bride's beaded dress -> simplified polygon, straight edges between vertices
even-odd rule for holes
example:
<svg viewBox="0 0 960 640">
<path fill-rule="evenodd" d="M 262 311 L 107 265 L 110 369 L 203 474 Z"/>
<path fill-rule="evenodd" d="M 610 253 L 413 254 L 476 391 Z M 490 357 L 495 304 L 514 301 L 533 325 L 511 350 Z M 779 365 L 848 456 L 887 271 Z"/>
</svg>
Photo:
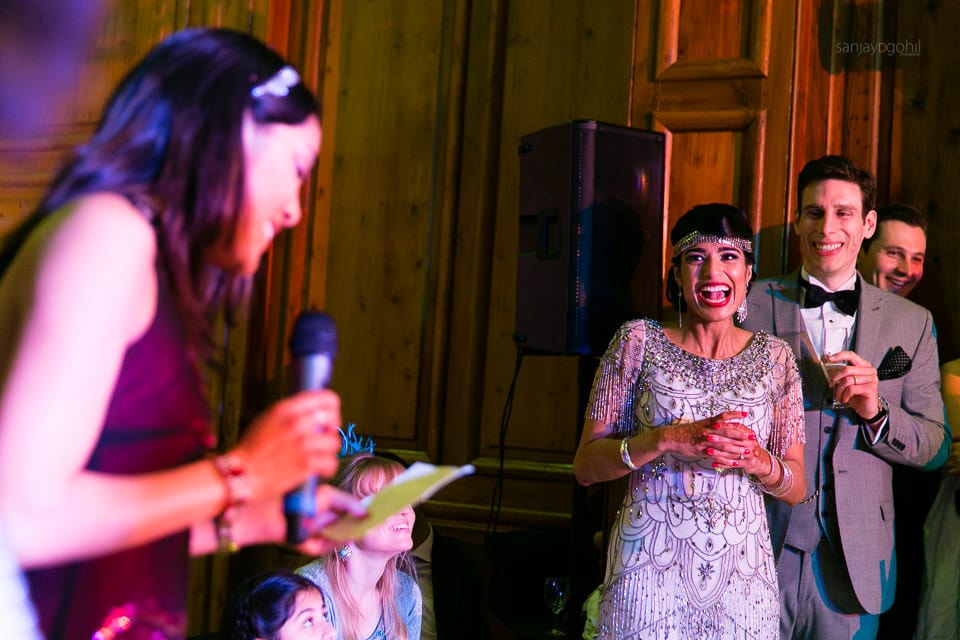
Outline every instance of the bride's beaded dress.
<svg viewBox="0 0 960 640">
<path fill-rule="evenodd" d="M 774 562 L 762 493 L 742 470 L 715 471 L 708 460 L 666 454 L 630 473 L 628 490 L 611 533 L 599 616 L 599 639 L 641 639 L 778 639 L 780 608 Z M 617 436 L 624 437 L 668 425 L 697 421 L 731 409 L 748 413 L 742 422 L 755 431 L 759 444 L 781 457 L 790 445 L 804 438 L 801 384 L 793 353 L 784 341 L 762 332 L 755 334 L 745 349 L 733 357 L 715 360 L 689 353 L 669 341 L 656 321 L 638 320 L 623 325 L 613 339 L 597 371 L 586 417 L 614 425 Z"/>
</svg>

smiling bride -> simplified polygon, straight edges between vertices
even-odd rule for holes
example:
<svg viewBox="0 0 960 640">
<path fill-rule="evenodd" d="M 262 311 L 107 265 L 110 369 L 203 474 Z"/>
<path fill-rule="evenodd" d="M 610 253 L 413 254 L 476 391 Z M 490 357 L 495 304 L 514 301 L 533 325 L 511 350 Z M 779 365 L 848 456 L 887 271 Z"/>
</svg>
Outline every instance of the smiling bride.
<svg viewBox="0 0 960 640">
<path fill-rule="evenodd" d="M 327 620 L 336 628 L 338 640 L 420 640 L 422 600 L 407 553 L 412 547 L 412 530 L 415 516 L 412 508 L 408 505 L 381 524 L 371 529 L 361 538 L 319 558 L 299 569 L 299 573 L 316 583 L 323 593 L 327 608 Z M 361 454 L 346 462 L 336 480 L 336 486 L 358 498 L 374 494 L 405 469 L 397 462 L 380 456 Z"/>
</svg>

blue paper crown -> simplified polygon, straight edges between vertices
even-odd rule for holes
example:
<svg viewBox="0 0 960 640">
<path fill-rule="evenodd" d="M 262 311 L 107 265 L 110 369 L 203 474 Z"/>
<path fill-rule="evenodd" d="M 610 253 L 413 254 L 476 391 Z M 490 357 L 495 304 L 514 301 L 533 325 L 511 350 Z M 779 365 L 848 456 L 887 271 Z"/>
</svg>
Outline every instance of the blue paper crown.
<svg viewBox="0 0 960 640">
<path fill-rule="evenodd" d="M 342 438 L 342 445 L 339 457 L 351 456 L 363 453 L 368 453 L 372 455 L 374 451 L 375 444 L 371 437 L 366 437 L 353 433 L 356 426 L 354 423 L 349 423 L 346 430 L 338 429 Z"/>
</svg>

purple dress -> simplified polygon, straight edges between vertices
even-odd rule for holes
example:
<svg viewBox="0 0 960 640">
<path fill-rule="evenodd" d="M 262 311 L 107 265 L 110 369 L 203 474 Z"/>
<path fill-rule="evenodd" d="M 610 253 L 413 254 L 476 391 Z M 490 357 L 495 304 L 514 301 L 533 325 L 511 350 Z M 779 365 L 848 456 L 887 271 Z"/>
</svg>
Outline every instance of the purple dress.
<svg viewBox="0 0 960 640">
<path fill-rule="evenodd" d="M 158 268 L 158 298 L 156 314 L 147 332 L 126 352 L 98 441 L 86 469 L 112 474 L 139 474 L 176 467 L 201 458 L 213 443 L 207 402 L 202 379 L 190 353 L 168 277 Z M 185 636 L 189 559 L 189 533 L 185 531 L 136 548 L 89 560 L 27 573 L 41 627 L 49 640 L 88 640 L 111 619 L 123 629 L 126 615 L 132 619 L 133 626 L 120 635 L 120 639 L 177 639 Z"/>
</svg>

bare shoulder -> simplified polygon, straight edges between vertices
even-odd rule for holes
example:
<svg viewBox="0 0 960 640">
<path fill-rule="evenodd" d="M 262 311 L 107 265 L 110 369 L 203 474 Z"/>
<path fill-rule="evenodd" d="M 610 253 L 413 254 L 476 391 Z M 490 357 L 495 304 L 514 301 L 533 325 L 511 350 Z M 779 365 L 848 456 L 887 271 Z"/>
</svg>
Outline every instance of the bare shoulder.
<svg viewBox="0 0 960 640">
<path fill-rule="evenodd" d="M 35 273 L 35 280 L 29 286 L 36 310 L 42 313 L 70 313 L 71 317 L 83 316 L 83 309 L 90 309 L 91 322 L 102 318 L 103 310 L 109 309 L 120 324 L 114 328 L 128 338 L 137 336 L 145 329 L 154 313 L 156 298 L 156 237 L 150 222 L 143 213 L 122 196 L 106 193 L 86 195 L 52 215 L 38 230 L 38 237 L 30 240 L 38 244 L 28 248 L 24 270 Z"/>
<path fill-rule="evenodd" d="M 58 271 L 62 269 L 78 270 L 86 275 L 104 275 L 119 283 L 129 277 L 143 277 L 152 270 L 156 255 L 156 237 L 150 222 L 142 212 L 120 195 L 108 193 L 86 195 L 51 216 L 49 238 L 41 238 L 40 242 L 46 245 L 43 251 L 43 262 Z"/>
<path fill-rule="evenodd" d="M 155 233 L 146 215 L 125 198 L 115 193 L 98 193 L 85 196 L 72 205 L 59 228 L 70 231 L 70 235 L 77 234 L 78 239 L 86 239 L 90 233 L 99 239 L 99 244 L 105 252 L 126 252 L 142 254 L 143 249 L 149 249 L 148 255 L 144 257 L 152 261 L 154 257 L 156 248 Z"/>
</svg>

